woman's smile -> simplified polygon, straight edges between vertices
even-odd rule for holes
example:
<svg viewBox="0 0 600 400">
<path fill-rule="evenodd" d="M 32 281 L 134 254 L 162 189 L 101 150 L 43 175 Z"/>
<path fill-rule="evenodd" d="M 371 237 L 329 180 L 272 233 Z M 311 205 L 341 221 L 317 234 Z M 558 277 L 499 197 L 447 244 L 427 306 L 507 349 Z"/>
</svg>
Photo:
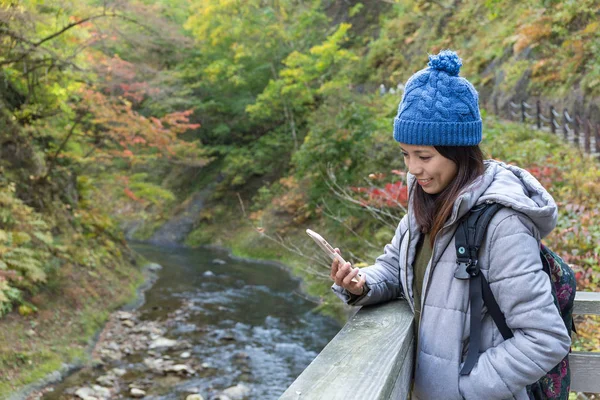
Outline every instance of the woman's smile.
<svg viewBox="0 0 600 400">
<path fill-rule="evenodd" d="M 433 180 L 430 178 L 428 179 L 418 179 L 418 183 L 422 186 L 426 186 Z"/>
</svg>

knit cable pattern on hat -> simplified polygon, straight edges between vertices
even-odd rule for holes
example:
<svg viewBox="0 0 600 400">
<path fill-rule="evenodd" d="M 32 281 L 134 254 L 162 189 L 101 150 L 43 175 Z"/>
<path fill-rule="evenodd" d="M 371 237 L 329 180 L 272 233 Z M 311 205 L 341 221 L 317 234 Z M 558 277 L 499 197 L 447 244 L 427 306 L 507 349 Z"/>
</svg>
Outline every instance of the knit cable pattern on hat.
<svg viewBox="0 0 600 400">
<path fill-rule="evenodd" d="M 456 53 L 450 50 L 445 50 L 436 55 L 429 56 L 428 67 L 416 73 L 406 82 L 404 95 L 398 109 L 398 113 L 394 121 L 394 136 L 395 140 L 402 143 L 418 145 L 469 146 L 478 144 L 481 140 L 482 123 L 479 111 L 478 95 L 472 84 L 465 79 L 458 76 L 462 62 Z"/>
</svg>

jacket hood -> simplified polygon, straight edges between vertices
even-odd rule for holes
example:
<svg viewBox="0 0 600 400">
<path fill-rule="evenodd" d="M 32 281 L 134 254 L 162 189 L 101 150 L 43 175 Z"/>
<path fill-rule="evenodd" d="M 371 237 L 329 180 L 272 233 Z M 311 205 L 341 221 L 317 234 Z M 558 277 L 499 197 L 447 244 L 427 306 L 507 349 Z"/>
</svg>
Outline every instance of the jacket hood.
<svg viewBox="0 0 600 400">
<path fill-rule="evenodd" d="M 552 197 L 533 175 L 521 168 L 494 160 L 485 160 L 485 173 L 471 183 L 455 201 L 454 208 L 448 223 L 454 223 L 476 205 L 488 201 L 496 202 L 528 216 L 534 223 L 538 229 L 542 238 L 548 235 L 556 226 L 558 214 L 556 203 Z M 412 188 L 415 181 L 414 175 L 407 173 L 408 188 Z M 418 229 L 414 217 L 410 219 L 411 229 Z M 409 209 L 412 209 L 412 196 L 410 196 Z"/>
</svg>

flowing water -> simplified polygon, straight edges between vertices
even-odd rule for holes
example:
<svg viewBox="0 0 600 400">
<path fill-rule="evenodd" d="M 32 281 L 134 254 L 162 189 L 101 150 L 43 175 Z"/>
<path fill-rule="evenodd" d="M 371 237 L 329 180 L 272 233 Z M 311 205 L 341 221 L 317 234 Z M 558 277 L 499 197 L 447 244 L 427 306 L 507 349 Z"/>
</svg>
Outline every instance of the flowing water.
<svg viewBox="0 0 600 400">
<path fill-rule="evenodd" d="M 144 365 L 144 358 L 148 357 L 147 350 L 132 353 L 97 368 L 86 368 L 70 376 L 43 397 L 48 400 L 73 398 L 74 389 L 95 384 L 96 379 L 114 367 L 126 370 L 121 387 L 111 398 L 128 398 L 130 382 L 142 382 L 147 399 L 185 399 L 186 394 L 197 392 L 209 399 L 228 387 L 241 383 L 250 388 L 249 399 L 277 399 L 341 328 L 336 321 L 313 312 L 316 304 L 301 295 L 298 282 L 284 269 L 272 264 L 232 259 L 225 250 L 209 249 L 164 248 L 147 245 L 132 246 L 151 261 L 164 266 L 158 273 L 158 280 L 146 294 L 146 301 L 136 312 L 140 322 L 154 321 L 166 327 L 163 337 L 181 342 L 188 342 L 188 359 L 204 365 L 197 373 L 186 377 L 155 374 Z M 173 349 L 162 352 L 159 356 L 174 359 L 183 351 Z"/>
</svg>

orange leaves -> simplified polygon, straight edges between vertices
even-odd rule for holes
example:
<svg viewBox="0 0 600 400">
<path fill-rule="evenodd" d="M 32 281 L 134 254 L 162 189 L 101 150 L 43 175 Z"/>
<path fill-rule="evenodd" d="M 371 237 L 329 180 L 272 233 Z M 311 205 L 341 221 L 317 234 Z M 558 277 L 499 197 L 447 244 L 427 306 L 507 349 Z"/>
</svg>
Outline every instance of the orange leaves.
<svg viewBox="0 0 600 400">
<path fill-rule="evenodd" d="M 524 26 L 520 28 L 517 34 L 517 39 L 513 46 L 513 50 L 516 55 L 529 46 L 539 43 L 543 39 L 549 37 L 552 33 L 552 22 L 550 17 L 543 17 L 532 23 Z"/>
<path fill-rule="evenodd" d="M 281 195 L 274 198 L 271 202 L 277 215 L 281 217 L 285 216 L 286 214 L 292 217 L 292 221 L 296 224 L 300 224 L 310 217 L 311 213 L 307 208 L 307 197 L 305 192 L 299 184 L 295 176 L 291 176 L 280 179 L 279 181 L 281 185 L 288 189 Z M 280 221 L 281 225 L 287 221 Z"/>
<path fill-rule="evenodd" d="M 124 191 L 125 195 L 131 199 L 137 202 L 141 202 L 142 200 L 133 193 L 130 188 L 125 188 Z"/>
<path fill-rule="evenodd" d="M 118 156 L 134 160 L 137 155 L 148 154 L 148 150 L 154 149 L 155 156 L 161 156 L 172 159 L 181 158 L 177 155 L 181 153 L 198 161 L 200 149 L 196 143 L 186 142 L 178 138 L 179 135 L 191 129 L 198 129 L 199 124 L 190 123 L 189 119 L 192 114 L 192 110 L 170 113 L 160 118 L 152 116 L 148 118 L 134 111 L 132 103 L 122 98 L 112 98 L 90 88 L 82 92 L 82 103 L 86 104 L 92 116 L 91 121 L 94 127 L 88 134 L 95 143 L 99 143 L 99 137 L 104 138 L 103 145 L 96 153 L 96 159 Z"/>
</svg>

